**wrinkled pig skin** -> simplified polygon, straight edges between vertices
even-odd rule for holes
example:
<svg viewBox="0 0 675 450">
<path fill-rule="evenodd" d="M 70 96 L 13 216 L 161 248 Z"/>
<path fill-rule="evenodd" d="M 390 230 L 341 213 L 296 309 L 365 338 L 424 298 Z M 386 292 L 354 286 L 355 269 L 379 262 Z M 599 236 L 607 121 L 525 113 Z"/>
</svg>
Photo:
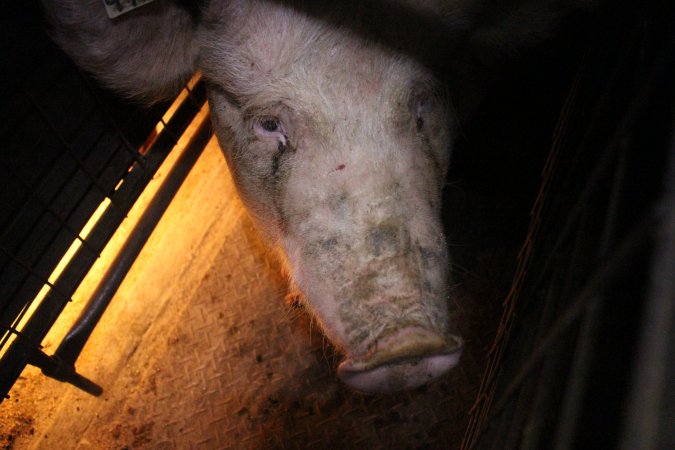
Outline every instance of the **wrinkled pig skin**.
<svg viewBox="0 0 675 450">
<path fill-rule="evenodd" d="M 449 257 L 440 218 L 440 200 L 457 120 L 447 90 L 421 58 L 396 47 L 396 30 L 385 29 L 382 40 L 368 31 L 368 16 L 353 2 L 314 3 L 261 1 L 205 1 L 199 14 L 189 13 L 172 2 L 159 0 L 112 21 L 107 18 L 100 1 L 44 0 L 53 36 L 77 63 L 120 92 L 146 100 L 159 99 L 199 68 L 207 83 L 214 128 L 244 202 L 268 239 L 284 253 L 294 285 L 331 342 L 346 355 L 337 372 L 347 385 L 365 392 L 384 392 L 415 387 L 442 375 L 458 363 L 463 341 L 453 331 L 447 312 L 449 289 Z M 442 19 L 459 30 L 468 28 L 469 2 L 392 2 Z M 483 32 L 485 36 L 499 35 L 500 29 Z"/>
</svg>

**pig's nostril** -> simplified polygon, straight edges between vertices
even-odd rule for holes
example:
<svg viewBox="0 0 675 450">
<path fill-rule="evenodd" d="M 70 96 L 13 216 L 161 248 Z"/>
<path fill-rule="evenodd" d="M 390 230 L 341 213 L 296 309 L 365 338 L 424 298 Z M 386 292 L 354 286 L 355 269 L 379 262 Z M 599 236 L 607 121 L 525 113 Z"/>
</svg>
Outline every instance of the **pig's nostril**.
<svg viewBox="0 0 675 450">
<path fill-rule="evenodd" d="M 441 336 L 415 327 L 380 340 L 376 349 L 361 357 L 345 359 L 338 368 L 338 375 L 343 382 L 354 389 L 369 393 L 389 392 L 410 389 L 421 385 L 444 374 L 458 363 L 461 354 L 462 340 L 456 336 Z"/>
</svg>

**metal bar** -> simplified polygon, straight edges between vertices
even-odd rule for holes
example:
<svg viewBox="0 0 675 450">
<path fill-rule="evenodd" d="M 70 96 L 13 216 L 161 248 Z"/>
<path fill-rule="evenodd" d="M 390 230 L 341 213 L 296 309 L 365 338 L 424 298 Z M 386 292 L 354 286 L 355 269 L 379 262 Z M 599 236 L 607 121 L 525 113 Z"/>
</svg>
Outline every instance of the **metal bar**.
<svg viewBox="0 0 675 450">
<path fill-rule="evenodd" d="M 497 386 L 496 381 L 499 375 L 505 348 L 505 344 L 509 341 L 513 322 L 514 311 L 531 262 L 531 255 L 534 250 L 534 244 L 537 239 L 541 225 L 544 207 L 549 197 L 554 174 L 559 170 L 560 151 L 563 147 L 564 139 L 563 131 L 567 130 L 570 119 L 570 112 L 576 107 L 577 101 L 578 87 L 582 78 L 582 69 L 579 69 L 566 98 L 555 132 L 552 146 L 542 172 L 542 182 L 540 190 L 531 210 L 531 219 L 527 235 L 517 258 L 517 266 L 511 288 L 504 301 L 502 314 L 492 347 L 488 352 L 487 363 L 481 382 L 477 398 L 469 413 L 470 417 L 468 426 L 461 444 L 461 449 L 465 450 L 476 447 L 483 434 L 484 430 L 488 425 L 488 420 Z"/>
<path fill-rule="evenodd" d="M 564 398 L 561 408 L 552 446 L 556 450 L 571 450 L 576 431 L 579 411 L 588 380 L 588 373 L 596 346 L 594 339 L 596 334 L 600 308 L 595 305 L 591 305 L 586 315 L 584 316 L 571 363 L 571 371 L 568 382 L 565 387 Z"/>
<path fill-rule="evenodd" d="M 668 415 L 665 408 L 667 395 L 673 396 L 672 361 L 675 344 L 675 302 L 672 297 L 675 292 L 675 208 L 675 136 L 675 123 L 673 123 L 670 147 L 669 167 L 666 176 L 665 192 L 657 206 L 657 213 L 659 221 L 656 233 L 659 245 L 655 246 L 644 316 L 642 320 L 634 374 L 631 384 L 631 391 L 627 397 L 627 405 L 620 445 L 623 450 L 638 449 L 650 450 L 660 448 L 672 448 L 675 440 L 675 433 L 672 428 L 672 417 L 658 417 Z"/>
<path fill-rule="evenodd" d="M 511 395 L 516 392 L 518 387 L 537 364 L 540 359 L 545 356 L 551 347 L 569 327 L 577 321 L 582 314 L 586 312 L 601 300 L 596 294 L 601 291 L 602 284 L 620 268 L 622 262 L 641 249 L 644 242 L 650 235 L 653 230 L 653 217 L 649 216 L 642 221 L 619 245 L 617 250 L 602 266 L 598 268 L 594 275 L 584 286 L 571 304 L 549 328 L 548 333 L 541 340 L 539 344 L 531 353 L 526 361 L 522 364 L 519 372 L 513 379 L 493 408 L 493 413 L 502 409 Z"/>
<path fill-rule="evenodd" d="M 125 133 L 120 128 L 119 124 L 115 121 L 104 103 L 100 98 L 98 94 L 92 85 L 89 77 L 83 74 L 79 68 L 74 67 L 80 78 L 87 87 L 90 94 L 107 120 L 113 125 L 116 133 L 124 145 L 124 147 L 127 152 L 143 169 L 148 169 L 144 158 L 131 144 L 126 137 Z"/>
<path fill-rule="evenodd" d="M 169 149 L 173 147 L 176 139 L 174 132 L 169 125 L 174 125 L 181 134 L 196 112 L 198 105 L 194 105 L 195 98 L 193 96 L 193 101 L 188 104 L 184 101 L 174 114 L 163 132 L 158 138 L 157 146 Z M 152 167 L 156 168 L 163 159 L 167 152 L 158 152 L 161 154 L 155 155 L 151 155 L 145 166 L 139 164 L 138 168 L 144 173 L 148 172 L 148 167 L 147 163 L 150 162 Z M 110 196 L 111 202 L 119 206 L 124 206 L 124 208 L 116 208 L 124 217 L 129 206 L 123 201 L 115 201 L 117 196 Z M 197 83 L 195 89 L 197 97 L 197 102 L 200 98 L 204 104 L 204 95 L 203 83 Z M 29 278 L 30 274 L 27 272 L 26 276 L 17 285 L 15 290 L 9 297 L 15 297 Z M 49 251 L 50 247 L 49 245 L 44 248 L 40 254 L 36 256 L 35 260 L 39 261 L 45 252 Z M 19 243 L 19 245 L 23 245 L 24 241 L 30 238 L 30 233 L 29 231 Z M 44 215 L 44 210 L 33 226 L 36 226 Z M 170 144 L 164 141 L 167 136 L 171 140 Z M 87 191 L 82 196 L 89 195 L 92 191 Z M 87 243 L 88 251 L 92 247 L 88 241 Z M 29 264 L 22 262 L 24 267 L 29 267 Z M 91 254 L 98 256 L 96 251 Z"/>
<path fill-rule="evenodd" d="M 37 272 L 29 265 L 17 258 L 16 256 L 0 245 L 0 252 L 4 253 L 12 261 L 26 271 L 26 275 L 21 283 L 23 283 L 31 276 L 39 280 L 42 284 L 47 286 L 62 298 L 71 301 L 71 298 L 49 281 L 47 277 Z M 11 333 L 20 334 L 15 328 L 15 325 L 19 323 L 27 311 L 27 307 L 28 303 L 18 305 L 9 301 L 0 312 L 0 318 L 13 317 L 12 323 L 0 323 L 1 326 Z M 0 341 L 0 348 L 4 347 L 9 338 L 9 334 L 5 334 Z M 16 312 L 17 306 L 20 311 Z M 10 310 L 11 306 L 15 311 Z"/>
<path fill-rule="evenodd" d="M 59 132 L 39 106 L 37 102 L 27 92 L 26 95 L 52 131 L 56 136 L 66 151 L 66 152 L 76 164 L 78 169 L 84 173 L 89 180 L 91 185 L 95 187 L 104 198 L 110 196 L 110 192 L 106 192 L 107 190 L 105 186 L 102 186 L 100 182 L 84 163 L 84 162 L 76 153 L 71 146 Z"/>
<path fill-rule="evenodd" d="M 53 123 L 37 101 L 17 80 L 14 80 L 14 84 L 21 90 L 24 95 L 39 114 L 43 121 L 49 128 L 66 151 L 65 153 L 69 155 L 76 164 L 78 168 L 90 181 L 91 185 L 95 187 L 103 197 L 109 197 L 111 193 L 106 191 L 105 185 L 103 187 L 95 175 L 91 173 L 79 156 L 76 153 L 68 142 Z M 120 207 L 113 202 L 112 202 L 113 207 Z"/>
<path fill-rule="evenodd" d="M 52 208 L 44 206 L 46 202 L 36 195 L 36 189 L 28 186 L 27 182 L 13 172 L 16 171 L 3 161 L 6 171 L 10 173 L 12 177 L 16 179 L 26 188 L 28 195 L 37 200 L 43 206 L 43 210 L 47 210 L 63 225 L 72 233 L 74 233 L 67 223 L 70 218 L 77 210 L 83 198 L 91 192 L 89 190 L 85 191 L 79 199 L 74 204 L 73 209 L 69 212 L 65 218 L 61 215 L 54 212 Z M 53 198 L 59 197 L 78 168 L 74 168 L 71 172 L 71 176 L 63 178 L 63 182 L 58 188 L 53 190 Z M 43 216 L 42 214 L 36 218 L 31 227 L 26 232 L 21 240 L 17 243 L 17 247 L 22 246 L 26 239 L 30 238 L 32 231 L 40 222 Z M 35 178 L 42 179 L 51 171 L 53 166 L 56 161 L 63 157 L 63 153 L 57 153 L 43 172 Z M 101 132 L 92 144 L 92 148 L 96 148 L 101 139 L 105 134 Z M 17 214 L 4 229 L 8 231 L 20 215 Z M 46 247 L 43 251 L 36 259 L 39 260 L 50 247 Z M 82 122 L 75 132 L 79 131 L 85 122 Z M 90 248 L 93 253 L 97 253 L 97 250 Z M 81 241 L 86 245 L 89 243 Z M 97 179 L 100 175 L 100 170 Z"/>
<path fill-rule="evenodd" d="M 127 273 L 168 206 L 202 152 L 212 134 L 209 116 L 206 114 L 184 152 L 180 157 L 137 223 L 130 235 L 80 316 L 56 350 L 55 355 L 63 363 L 73 366 L 82 349 Z"/>
<path fill-rule="evenodd" d="M 185 85 L 185 89 L 187 93 L 188 97 L 193 104 L 194 105 L 198 107 L 200 106 L 200 101 L 198 97 L 193 92 L 193 88 L 197 86 L 197 80 L 191 88 L 189 84 L 189 82 Z"/>
<path fill-rule="evenodd" d="M 8 298 L 15 298 L 20 291 L 24 288 L 31 275 L 36 276 L 41 279 L 47 279 L 32 268 L 33 266 L 45 261 L 45 255 L 50 252 L 54 251 L 54 245 L 57 244 L 56 238 L 64 229 L 71 234 L 77 239 L 84 243 L 83 247 L 93 255 L 98 258 L 100 252 L 88 242 L 85 242 L 72 228 L 64 224 L 61 218 L 56 218 L 60 225 L 58 229 L 52 230 L 50 241 L 45 244 L 38 253 L 34 254 L 30 261 L 24 261 L 19 259 L 11 252 L 3 246 L 2 251 L 7 254 L 18 264 L 27 270 L 26 274 L 16 285 Z M 16 244 L 16 252 L 23 251 L 26 243 L 35 237 L 34 231 L 36 227 L 40 225 L 48 214 L 55 216 L 55 214 L 51 212 L 51 208 L 43 208 L 28 230 Z M 77 202 L 79 204 L 90 191 L 84 194 Z M 28 196 L 38 200 L 37 196 L 29 192 Z M 56 265 L 56 261 L 53 266 L 47 269 L 50 273 Z M 9 262 L 8 260 L 2 267 L 3 271 Z M 45 282 L 51 288 L 55 288 L 49 282 Z M 60 296 L 67 297 L 61 290 Z M 66 250 L 70 244 L 63 249 L 64 255 Z M 45 202 L 39 201 L 41 204 Z"/>
<path fill-rule="evenodd" d="M 77 373 L 72 365 L 63 364 L 57 357 L 46 355 L 43 351 L 36 347 L 30 346 L 28 350 L 29 354 L 28 363 L 37 367 L 41 368 L 43 373 L 53 378 L 63 382 L 67 382 L 92 395 L 99 396 L 103 391 L 102 387 L 83 376 Z"/>
<path fill-rule="evenodd" d="M 18 213 L 21 209 L 19 206 L 19 210 L 14 212 L 6 222 L 2 224 L 2 231 L 0 237 L 4 237 L 4 235 L 15 223 L 19 216 Z M 46 166 L 46 169 L 38 174 L 37 173 L 35 179 L 42 179 L 51 171 L 54 164 L 62 155 L 59 153 L 52 158 Z M 11 172 L 16 170 L 8 165 L 7 165 L 6 161 L 3 161 L 7 170 Z M 28 150 L 32 151 L 33 149 Z"/>
<path fill-rule="evenodd" d="M 654 86 L 658 86 L 660 81 L 664 74 L 657 69 L 672 64 L 672 51 L 668 48 L 659 53 L 649 68 L 645 69 L 648 73 L 641 75 L 644 80 L 633 96 L 631 100 L 625 107 L 626 113 L 621 117 L 620 121 L 611 135 L 591 174 L 587 177 L 588 181 L 579 195 L 578 200 L 567 215 L 565 225 L 558 234 L 558 239 L 548 251 L 549 254 L 556 254 L 567 236 L 572 231 L 574 222 L 577 216 L 582 212 L 587 201 L 599 184 L 602 177 L 608 175 L 613 154 L 624 155 L 630 143 L 626 139 L 626 130 L 634 129 L 640 115 L 649 110 L 648 100 Z M 601 114 L 596 110 L 587 127 L 587 131 L 581 142 L 584 147 L 592 130 L 596 128 L 597 117 Z M 540 286 L 551 262 L 547 260 L 538 277 L 531 283 L 535 291 Z M 612 87 L 607 87 L 598 104 L 608 103 L 606 99 L 612 91 Z M 614 84 L 614 79 L 619 70 L 615 70 L 612 79 L 608 81 L 607 86 Z M 580 147 L 580 152 L 585 149 Z"/>
<path fill-rule="evenodd" d="M 122 215 L 117 208 L 108 208 L 87 238 L 92 245 L 102 248 L 109 239 L 112 233 L 122 221 L 127 211 L 150 180 L 151 175 L 139 165 L 134 165 L 124 182 L 112 196 L 125 208 Z M 50 292 L 44 298 L 21 331 L 23 335 L 36 342 L 40 342 L 65 306 L 66 302 L 63 298 Z M 0 372 L 4 374 L 0 379 L 0 394 L 7 393 L 28 362 L 30 354 L 25 350 L 24 341 L 15 340 L 0 360 Z M 54 284 L 66 292 L 73 292 L 95 260 L 93 255 L 80 249 L 76 253 L 70 263 L 64 270 Z M 158 168 L 173 146 L 173 141 L 163 129 L 145 158 L 149 167 Z M 174 131 L 182 133 L 193 120 L 199 110 L 190 101 L 183 101 L 169 121 Z M 205 99 L 204 83 L 198 83 L 193 90 L 200 98 Z"/>
<path fill-rule="evenodd" d="M 38 202 L 43 210 L 51 214 L 74 238 L 78 240 L 94 254 L 98 255 L 99 254 L 98 250 L 94 249 L 87 241 L 80 236 L 78 231 L 74 229 L 60 213 L 56 211 L 36 193 L 35 189 L 24 180 L 7 167 L 4 161 L 0 161 L 1 164 L 9 175 L 20 183 L 27 193 L 28 197 L 32 198 Z"/>
<path fill-rule="evenodd" d="M 70 298 L 65 293 L 59 290 L 57 286 L 48 281 L 48 276 L 39 273 L 34 270 L 31 265 L 26 263 L 7 250 L 4 246 L 0 245 L 0 252 L 4 253 L 7 256 L 20 266 L 29 274 L 40 280 L 40 281 L 65 298 Z"/>
<path fill-rule="evenodd" d="M 16 284 L 13 291 L 7 296 L 10 298 L 16 298 L 22 290 L 26 289 L 26 285 L 32 274 L 41 280 L 45 278 L 32 267 L 45 261 L 45 255 L 54 251 L 54 245 L 59 245 L 56 239 L 64 229 L 85 245 L 81 246 L 93 256 L 99 258 L 100 252 L 90 242 L 81 238 L 78 233 L 74 232 L 71 227 L 64 226 L 62 221 L 58 220 L 61 226 L 53 231 L 49 242 L 45 244 L 39 252 L 32 256 L 32 260 L 29 262 L 21 260 L 4 247 L 2 249 L 3 253 L 10 255 L 13 260 L 26 269 L 26 274 Z M 17 243 L 17 251 L 24 250 L 24 245 L 34 237 L 34 228 L 41 224 L 44 219 L 51 211 L 44 207 L 41 212 L 28 230 L 24 235 Z M 66 221 L 70 219 L 71 215 L 75 212 L 82 201 L 92 191 L 86 191 L 78 200 L 74 208 L 66 219 Z M 50 273 L 56 266 L 56 260 L 53 265 L 47 269 Z M 62 291 L 56 291 L 64 298 L 69 297 Z M 1 266 L 3 271 L 10 262 L 9 260 Z M 63 254 L 59 255 L 59 259 L 64 254 L 69 246 L 63 248 Z M 45 282 L 50 288 L 56 289 L 51 283 Z M 11 302 L 1 312 L 4 316 L 5 310 Z M 32 197 L 38 199 L 34 195 Z"/>
<path fill-rule="evenodd" d="M 180 137 L 180 135 L 175 133 L 169 126 L 162 116 L 160 120 L 160 122 L 163 126 L 163 131 L 165 131 L 173 141 L 174 146 L 178 141 Z"/>
</svg>

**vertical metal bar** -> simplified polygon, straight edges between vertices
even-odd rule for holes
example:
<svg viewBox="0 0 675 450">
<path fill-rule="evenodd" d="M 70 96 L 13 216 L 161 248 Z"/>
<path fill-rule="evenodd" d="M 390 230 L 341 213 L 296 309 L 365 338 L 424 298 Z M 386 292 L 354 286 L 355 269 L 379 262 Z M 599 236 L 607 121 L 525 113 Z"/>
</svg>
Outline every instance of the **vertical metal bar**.
<svg viewBox="0 0 675 450">
<path fill-rule="evenodd" d="M 169 126 L 165 121 L 163 117 L 159 119 L 163 126 L 163 131 L 165 131 L 169 135 L 172 140 L 173 146 L 177 143 L 180 136 L 175 133 Z"/>
<path fill-rule="evenodd" d="M 200 107 L 200 103 L 198 98 L 194 95 L 192 89 L 189 85 L 189 82 L 185 85 L 185 89 L 189 98 L 195 107 Z"/>
<path fill-rule="evenodd" d="M 560 410 L 560 415 L 552 444 L 555 450 L 566 450 L 572 448 L 576 431 L 579 411 L 588 382 L 588 377 L 593 355 L 596 350 L 596 333 L 604 296 L 595 301 L 590 303 L 581 321 L 581 326 L 571 363 L 571 370 L 565 388 L 565 393 Z M 597 253 L 599 258 L 607 257 L 616 238 L 616 219 L 618 206 L 620 202 L 622 182 L 626 171 L 626 147 L 623 146 L 617 160 L 612 179 L 612 184 L 605 213 L 604 224 L 600 236 Z M 579 260 L 578 256 L 572 260 Z"/>
<path fill-rule="evenodd" d="M 675 433 L 672 428 L 672 417 L 663 417 L 666 396 L 673 396 L 672 362 L 675 345 L 675 302 L 673 298 L 675 289 L 675 121 L 671 127 L 670 153 L 664 194 L 658 203 L 655 213 L 658 225 L 655 233 L 658 244 L 655 248 L 644 316 L 642 320 L 635 370 L 628 399 L 622 434 L 620 438 L 621 450 L 669 448 L 675 443 Z"/>
<path fill-rule="evenodd" d="M 595 304 L 591 304 L 581 323 L 581 327 L 571 365 L 571 372 L 565 390 L 564 398 L 552 446 L 556 450 L 567 450 L 572 449 L 572 445 L 583 395 L 587 381 L 587 376 L 595 349 L 594 338 L 597 327 L 599 307 Z"/>
</svg>

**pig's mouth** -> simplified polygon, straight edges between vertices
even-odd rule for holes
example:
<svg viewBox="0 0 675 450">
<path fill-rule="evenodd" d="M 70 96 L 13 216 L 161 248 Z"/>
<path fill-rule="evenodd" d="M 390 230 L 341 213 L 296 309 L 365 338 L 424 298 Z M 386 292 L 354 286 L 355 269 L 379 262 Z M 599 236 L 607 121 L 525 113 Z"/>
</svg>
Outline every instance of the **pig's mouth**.
<svg viewBox="0 0 675 450">
<path fill-rule="evenodd" d="M 444 374 L 459 362 L 462 346 L 462 339 L 456 336 L 442 336 L 420 328 L 412 328 L 379 339 L 376 346 L 366 354 L 355 357 L 349 357 L 341 363 L 338 369 L 338 375 L 343 382 L 354 389 L 368 393 L 382 393 L 410 389 L 421 385 Z"/>
</svg>

